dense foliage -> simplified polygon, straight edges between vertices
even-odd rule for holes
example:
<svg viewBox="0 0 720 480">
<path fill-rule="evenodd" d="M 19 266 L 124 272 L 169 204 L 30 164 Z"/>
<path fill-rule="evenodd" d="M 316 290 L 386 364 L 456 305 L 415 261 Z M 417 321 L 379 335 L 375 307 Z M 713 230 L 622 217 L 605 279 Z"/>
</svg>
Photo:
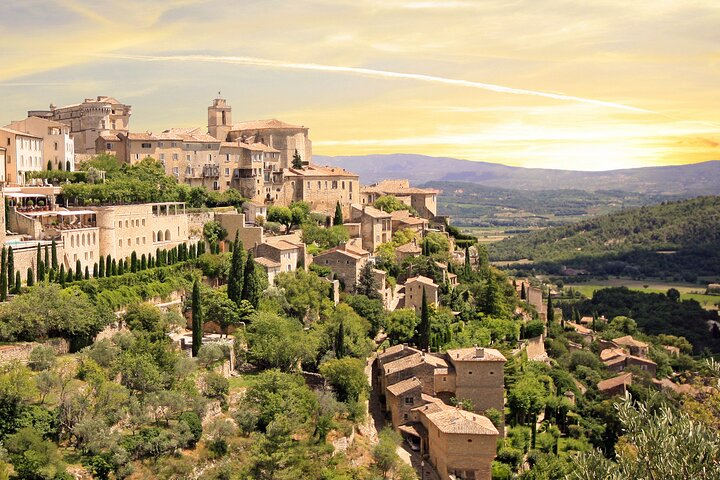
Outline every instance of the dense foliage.
<svg viewBox="0 0 720 480">
<path fill-rule="evenodd" d="M 720 270 L 720 197 L 701 197 L 695 199 L 627 210 L 609 215 L 600 216 L 567 226 L 547 229 L 514 237 L 489 245 L 489 252 L 492 260 L 516 260 L 527 258 L 533 261 L 532 268 L 557 274 L 562 272 L 563 266 L 586 270 L 595 275 L 617 275 L 674 278 L 694 281 L 699 276 L 715 277 Z"/>
</svg>

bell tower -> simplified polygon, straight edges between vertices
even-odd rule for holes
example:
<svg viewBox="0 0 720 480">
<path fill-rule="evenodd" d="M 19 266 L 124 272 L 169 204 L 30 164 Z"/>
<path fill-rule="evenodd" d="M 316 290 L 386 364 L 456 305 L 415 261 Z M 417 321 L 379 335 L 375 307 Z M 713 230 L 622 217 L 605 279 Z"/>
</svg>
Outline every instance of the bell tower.
<svg viewBox="0 0 720 480">
<path fill-rule="evenodd" d="M 208 107 L 208 131 L 211 136 L 225 142 L 232 126 L 232 107 L 226 104 L 226 100 L 220 97 L 220 92 L 218 92 L 218 96 L 213 100 L 213 104 Z"/>
</svg>

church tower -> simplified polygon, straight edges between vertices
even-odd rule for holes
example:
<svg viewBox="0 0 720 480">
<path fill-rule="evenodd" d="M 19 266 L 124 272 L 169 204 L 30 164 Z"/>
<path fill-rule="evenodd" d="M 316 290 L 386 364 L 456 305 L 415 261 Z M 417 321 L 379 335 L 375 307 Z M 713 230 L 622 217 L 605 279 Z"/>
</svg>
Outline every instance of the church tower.
<svg viewBox="0 0 720 480">
<path fill-rule="evenodd" d="M 220 92 L 218 92 L 218 97 L 213 100 L 213 105 L 208 107 L 208 131 L 211 136 L 221 141 L 226 141 L 232 126 L 232 107 L 226 104 L 226 100 L 220 97 Z"/>
</svg>

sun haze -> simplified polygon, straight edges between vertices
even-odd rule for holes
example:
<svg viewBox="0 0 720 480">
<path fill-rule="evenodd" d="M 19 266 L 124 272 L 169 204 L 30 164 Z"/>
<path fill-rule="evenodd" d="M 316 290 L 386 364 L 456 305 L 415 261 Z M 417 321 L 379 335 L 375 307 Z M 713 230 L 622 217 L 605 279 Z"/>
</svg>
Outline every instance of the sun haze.
<svg viewBox="0 0 720 480">
<path fill-rule="evenodd" d="M 598 1 L 583 5 L 559 1 L 502 1 L 318 0 L 296 1 L 210 1 L 10 0 L 4 11 L 3 35 L 9 47 L 0 52 L 0 88 L 4 101 L 0 122 L 22 119 L 28 109 L 68 104 L 97 95 L 111 95 L 133 106 L 132 130 L 155 131 L 177 126 L 204 126 L 206 105 L 219 89 L 234 107 L 236 119 L 276 118 L 310 127 L 316 155 L 356 155 L 401 152 L 453 157 L 530 167 L 594 170 L 689 163 L 720 158 L 720 29 L 720 4 L 713 0 L 647 2 Z"/>
</svg>

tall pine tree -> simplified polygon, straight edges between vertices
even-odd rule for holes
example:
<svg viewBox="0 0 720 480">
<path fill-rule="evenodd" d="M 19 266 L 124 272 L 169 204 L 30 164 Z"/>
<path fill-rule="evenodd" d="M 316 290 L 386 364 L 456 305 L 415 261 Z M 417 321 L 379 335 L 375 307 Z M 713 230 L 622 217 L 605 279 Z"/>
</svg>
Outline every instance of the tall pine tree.
<svg viewBox="0 0 720 480">
<path fill-rule="evenodd" d="M 43 280 L 44 276 L 44 267 L 42 259 L 42 253 L 41 246 L 38 242 L 37 246 L 36 257 L 36 266 L 37 278 L 38 282 Z"/>
<path fill-rule="evenodd" d="M 26 274 L 26 283 L 28 287 L 30 287 L 34 285 L 34 275 L 32 267 L 28 267 Z"/>
<path fill-rule="evenodd" d="M 82 280 L 82 267 L 79 258 L 76 262 L 75 273 L 75 280 L 78 281 Z"/>
<path fill-rule="evenodd" d="M 21 275 L 20 271 L 17 271 L 15 275 L 14 290 L 14 294 L 19 294 L 21 289 Z"/>
<path fill-rule="evenodd" d="M 244 261 L 243 257 L 244 249 L 243 243 L 239 239 L 239 232 L 236 232 L 228 281 L 228 286 L 227 291 L 228 297 L 239 306 L 242 299 L 244 279 Z"/>
<path fill-rule="evenodd" d="M 343 217 L 342 210 L 339 200 L 336 204 L 333 222 L 334 225 L 342 225 L 343 223 Z"/>
<path fill-rule="evenodd" d="M 303 164 L 302 163 L 302 159 L 296 148 L 292 160 L 292 168 L 297 169 L 302 169 Z"/>
<path fill-rule="evenodd" d="M 340 359 L 344 357 L 346 353 L 345 352 L 345 337 L 344 320 L 345 319 L 341 318 L 339 323 L 335 341 L 335 350 L 336 358 Z"/>
<path fill-rule="evenodd" d="M 58 262 L 57 248 L 57 244 L 55 239 L 53 239 L 51 245 L 51 268 L 57 271 L 59 267 Z"/>
<path fill-rule="evenodd" d="M 105 277 L 105 261 L 104 256 L 100 256 L 98 265 L 99 267 L 98 271 L 98 275 L 100 278 Z"/>
<path fill-rule="evenodd" d="M 470 255 L 469 246 L 465 246 L 465 256 L 464 271 L 464 275 L 466 279 L 469 279 L 471 274 L 471 259 Z"/>
<path fill-rule="evenodd" d="M 0 301 L 6 301 L 7 299 L 8 288 L 7 277 L 7 252 L 5 247 L 2 247 L 1 256 L 2 257 L 0 265 Z"/>
<path fill-rule="evenodd" d="M 252 252 L 248 252 L 244 270 L 244 279 L 241 299 L 247 301 L 257 310 L 260 296 L 255 264 Z"/>
<path fill-rule="evenodd" d="M 8 246 L 7 261 L 7 266 L 8 288 L 12 291 L 14 287 L 15 281 L 15 274 L 14 257 L 13 248 Z"/>
<path fill-rule="evenodd" d="M 197 357 L 199 351 L 202 343 L 202 334 L 203 324 L 200 287 L 197 279 L 193 283 L 192 298 L 192 356 Z"/>
</svg>

